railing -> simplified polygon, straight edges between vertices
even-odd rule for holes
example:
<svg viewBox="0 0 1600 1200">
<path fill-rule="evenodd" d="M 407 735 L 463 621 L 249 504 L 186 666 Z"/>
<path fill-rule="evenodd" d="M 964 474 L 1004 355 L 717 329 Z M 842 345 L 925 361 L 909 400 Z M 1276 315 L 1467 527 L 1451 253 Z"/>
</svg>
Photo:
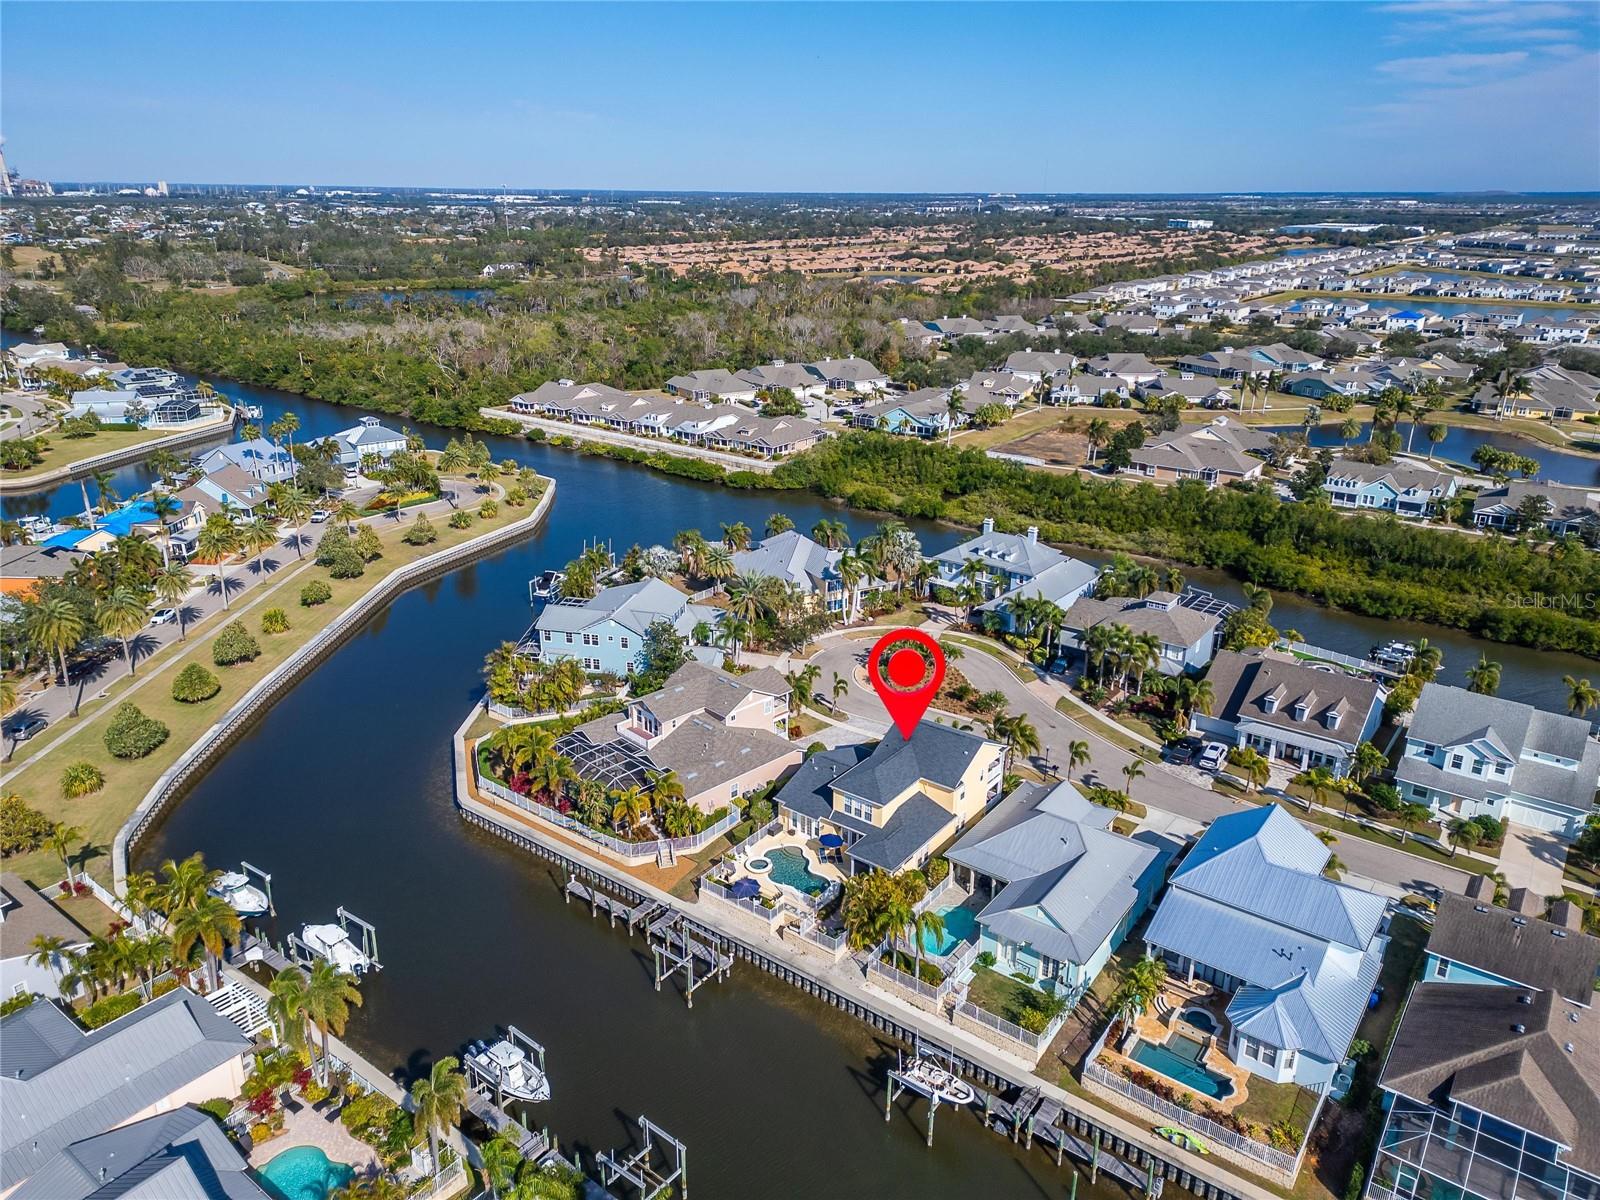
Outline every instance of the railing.
<svg viewBox="0 0 1600 1200">
<path fill-rule="evenodd" d="M 1173 1123 L 1195 1131 L 1210 1140 L 1276 1170 L 1292 1175 L 1298 1170 L 1299 1156 L 1248 1138 L 1203 1116 L 1165 1100 L 1130 1080 L 1112 1072 L 1097 1061 L 1104 1044 L 1108 1026 L 1086 1058 L 1083 1070 L 1084 1078 L 1108 1088 Z M 1316 1112 L 1306 1128 L 1314 1127 Z M 1318 1111 L 1322 1100 L 1319 1096 Z"/>
<path fill-rule="evenodd" d="M 453 1196 L 462 1186 L 465 1181 L 465 1167 L 461 1159 L 457 1157 L 441 1171 L 420 1181 L 415 1190 L 408 1193 L 411 1200 L 435 1200 L 439 1198 Z"/>
<path fill-rule="evenodd" d="M 776 817 L 769 822 L 753 831 L 738 843 L 730 848 L 728 854 L 736 860 L 741 860 L 748 855 L 751 847 L 760 840 L 779 831 L 781 827 L 781 820 Z"/>
<path fill-rule="evenodd" d="M 736 897 L 722 884 L 708 878 L 703 878 L 700 882 L 700 896 L 707 896 L 740 909 L 754 916 L 769 926 L 784 914 L 778 906 L 767 906 L 752 898 Z"/>
<path fill-rule="evenodd" d="M 552 807 L 538 803 L 483 775 L 474 760 L 473 769 L 476 784 L 480 790 L 500 801 L 525 811 L 537 819 L 576 835 L 585 840 L 632 864 L 644 860 L 656 858 L 661 847 L 668 847 L 675 853 L 693 853 L 712 843 L 739 822 L 739 812 L 732 807 L 718 821 L 693 835 L 667 839 L 653 839 L 642 842 L 628 842 L 596 830 L 584 823 Z"/>
<path fill-rule="evenodd" d="M 913 992 L 937 1003 L 941 1002 L 954 985 L 954 980 L 947 976 L 939 984 L 935 985 L 913 976 L 883 961 L 878 955 L 882 953 L 882 948 L 868 960 L 867 969 L 869 977 L 875 975 L 887 980 L 899 987 Z"/>
<path fill-rule="evenodd" d="M 1387 666 L 1370 659 L 1359 658 L 1306 643 L 1287 639 L 1279 639 L 1278 648 L 1310 658 L 1324 661 L 1368 673 L 1376 673 L 1392 676 L 1399 674 L 1396 668 Z"/>
<path fill-rule="evenodd" d="M 948 893 L 954 890 L 965 892 L 955 882 L 954 871 L 950 871 L 939 884 L 929 890 L 924 896 L 914 907 L 914 911 L 919 912 L 928 911 Z"/>
<path fill-rule="evenodd" d="M 848 933 L 842 930 L 834 934 L 828 934 L 814 923 L 807 926 L 795 927 L 790 930 L 790 935 L 815 945 L 827 952 L 837 955 L 847 946 Z"/>
<path fill-rule="evenodd" d="M 90 876 L 87 872 L 83 870 L 73 882 L 73 886 L 86 885 L 88 892 L 117 915 L 121 919 L 128 922 L 134 932 L 140 935 L 148 934 L 154 928 L 154 924 L 134 912 L 130 906 Z"/>
<path fill-rule="evenodd" d="M 1043 1031 L 1034 1033 L 967 1000 L 959 1003 L 956 1008 L 956 1013 L 975 1021 L 1010 1039 L 1019 1043 L 1036 1052 L 1042 1051 L 1049 1044 L 1066 1020 L 1070 1008 L 1059 1015 L 1049 1023 Z"/>
</svg>

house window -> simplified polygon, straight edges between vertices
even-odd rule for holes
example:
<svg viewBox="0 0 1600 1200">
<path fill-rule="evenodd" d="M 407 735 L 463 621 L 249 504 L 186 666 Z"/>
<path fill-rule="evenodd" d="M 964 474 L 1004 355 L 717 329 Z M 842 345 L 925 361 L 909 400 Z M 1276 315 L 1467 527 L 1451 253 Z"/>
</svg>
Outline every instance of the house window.
<svg viewBox="0 0 1600 1200">
<path fill-rule="evenodd" d="M 1258 1043 L 1256 1056 L 1261 1063 L 1267 1067 L 1276 1068 L 1278 1064 L 1278 1051 L 1276 1047 Z"/>
<path fill-rule="evenodd" d="M 1475 776 L 1481 776 L 1484 772 L 1484 761 L 1478 758 L 1474 758 L 1471 768 L 1471 773 Z"/>
<path fill-rule="evenodd" d="M 1454 770 L 1461 770 L 1464 764 L 1464 757 L 1460 754 L 1452 754 L 1450 758 L 1450 767 Z"/>
<path fill-rule="evenodd" d="M 582 635 L 583 637 L 583 644 L 586 646 L 598 646 L 600 642 L 598 634 L 592 634 L 586 633 Z"/>
<path fill-rule="evenodd" d="M 565 634 L 565 644 L 570 645 L 574 643 L 574 637 L 572 633 L 569 632 Z"/>
<path fill-rule="evenodd" d="M 1436 960 L 1434 967 L 1434 977 L 1437 979 L 1444 979 L 1448 977 L 1450 962 L 1446 959 L 1441 957 Z"/>
<path fill-rule="evenodd" d="M 629 646 L 629 641 L 628 637 L 624 636 L 620 638 L 620 647 L 626 650 Z"/>
</svg>

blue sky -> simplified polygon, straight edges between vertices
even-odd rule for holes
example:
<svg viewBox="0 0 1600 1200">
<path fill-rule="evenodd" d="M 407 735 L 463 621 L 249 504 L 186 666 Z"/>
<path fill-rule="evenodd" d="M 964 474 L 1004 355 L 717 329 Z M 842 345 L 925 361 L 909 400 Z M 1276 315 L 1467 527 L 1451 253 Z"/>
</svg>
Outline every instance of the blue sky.
<svg viewBox="0 0 1600 1200">
<path fill-rule="evenodd" d="M 1600 6 L 1589 1 L 1413 0 L 1398 3 L 844 4 L 51 4 L 7 0 L 0 54 L 0 115 L 9 163 L 27 175 L 54 179 L 806 191 L 1600 190 Z"/>
</svg>

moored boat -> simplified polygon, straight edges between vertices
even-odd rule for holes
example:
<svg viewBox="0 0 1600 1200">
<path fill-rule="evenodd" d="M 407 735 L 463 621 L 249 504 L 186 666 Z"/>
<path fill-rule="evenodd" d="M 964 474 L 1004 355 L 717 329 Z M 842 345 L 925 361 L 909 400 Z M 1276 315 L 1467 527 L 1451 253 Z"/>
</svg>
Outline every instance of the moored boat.
<svg viewBox="0 0 1600 1200">
<path fill-rule="evenodd" d="M 524 1049 L 510 1040 L 502 1038 L 491 1043 L 475 1042 L 468 1050 L 466 1061 L 469 1071 L 475 1078 L 504 1096 L 530 1103 L 544 1102 L 550 1098 L 551 1088 L 544 1070 Z"/>
<path fill-rule="evenodd" d="M 369 955 L 351 939 L 350 935 L 342 926 L 334 924 L 307 925 L 301 930 L 300 939 L 310 953 L 330 963 L 338 969 L 347 973 L 359 976 L 371 967 L 372 961 Z"/>
<path fill-rule="evenodd" d="M 249 878 L 243 872 L 222 872 L 208 891 L 211 895 L 219 897 L 229 904 L 238 915 L 245 917 L 259 916 L 268 912 L 271 903 L 265 892 L 251 884 Z"/>
</svg>

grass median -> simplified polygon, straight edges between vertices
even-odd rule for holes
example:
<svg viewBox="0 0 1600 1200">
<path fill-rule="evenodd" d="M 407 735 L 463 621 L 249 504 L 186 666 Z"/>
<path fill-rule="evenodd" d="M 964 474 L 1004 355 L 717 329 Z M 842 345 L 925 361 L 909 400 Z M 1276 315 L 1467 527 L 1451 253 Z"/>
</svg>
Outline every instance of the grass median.
<svg viewBox="0 0 1600 1200">
<path fill-rule="evenodd" d="M 447 520 L 432 518 L 438 539 L 427 546 L 409 546 L 401 540 L 411 522 L 402 522 L 378 529 L 384 552 L 356 579 L 331 579 L 326 569 L 318 566 L 269 587 L 255 607 L 240 619 L 262 651 L 253 661 L 222 668 L 213 663 L 212 647 L 218 635 L 235 618 L 227 617 L 164 658 L 143 677 L 151 680 L 130 699 L 148 717 L 165 724 L 171 732 L 163 744 L 144 758 L 130 760 L 113 757 L 105 745 L 105 732 L 118 706 L 113 703 L 63 736 L 53 753 L 30 760 L 6 780 L 5 790 L 54 820 L 83 830 L 81 858 L 91 874 L 108 884 L 111 877 L 110 847 L 116 833 L 158 779 L 248 691 L 396 571 L 419 560 L 525 518 L 537 504 L 545 483 L 540 492 L 519 508 L 502 503 L 493 518 L 474 517 L 468 528 L 451 528 Z M 5 867 L 41 887 L 58 881 L 64 873 L 59 857 L 46 846 L 5 859 Z M 198 703 L 182 703 L 172 698 L 172 678 L 191 662 L 215 674 L 223 686 L 215 696 Z M 70 764 L 88 762 L 104 773 L 105 785 L 92 795 L 67 800 L 62 794 L 62 773 Z M 333 595 L 327 602 L 311 607 L 300 605 L 300 590 L 313 579 L 326 582 Z M 281 634 L 263 634 L 260 616 L 273 607 L 287 613 L 291 629 Z"/>
</svg>

